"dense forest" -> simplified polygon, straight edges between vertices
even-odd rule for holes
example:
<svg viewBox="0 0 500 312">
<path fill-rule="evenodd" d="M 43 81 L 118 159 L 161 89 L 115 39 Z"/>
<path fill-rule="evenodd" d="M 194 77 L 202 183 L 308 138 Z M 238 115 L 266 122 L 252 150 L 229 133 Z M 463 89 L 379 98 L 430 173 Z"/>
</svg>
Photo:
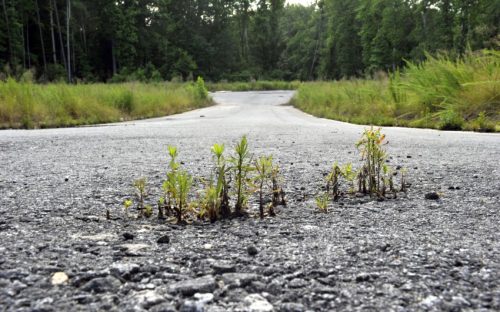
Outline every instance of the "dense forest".
<svg viewBox="0 0 500 312">
<path fill-rule="evenodd" d="M 425 59 L 427 53 L 445 51 L 451 55 L 460 55 L 468 49 L 499 49 L 500 1 L 492 0 L 320 0 L 308 7 L 287 4 L 283 0 L 2 0 L 0 19 L 0 75 L 22 77 L 28 70 L 40 82 L 65 80 L 87 82 L 136 80 L 147 81 L 191 79 L 199 75 L 208 80 L 246 81 L 254 79 L 312 80 L 321 79 L 337 79 L 368 75 L 401 67 L 406 60 L 417 61 Z"/>
</svg>

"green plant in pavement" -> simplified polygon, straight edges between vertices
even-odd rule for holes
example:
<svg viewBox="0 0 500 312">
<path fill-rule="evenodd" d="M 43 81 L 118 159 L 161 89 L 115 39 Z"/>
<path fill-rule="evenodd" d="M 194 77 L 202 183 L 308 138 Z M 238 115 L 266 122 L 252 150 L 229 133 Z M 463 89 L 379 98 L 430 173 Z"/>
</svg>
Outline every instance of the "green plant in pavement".
<svg viewBox="0 0 500 312">
<path fill-rule="evenodd" d="M 272 193 L 272 208 L 274 208 L 280 205 L 285 206 L 286 206 L 286 202 L 285 193 L 282 186 L 281 187 L 282 179 L 282 178 L 280 174 L 280 167 L 277 165 L 272 164 L 272 167 L 271 171 Z M 273 209 L 271 214 L 274 214 L 274 209 Z"/>
<path fill-rule="evenodd" d="M 364 163 L 361 170 L 363 174 L 359 177 L 365 181 L 362 181 L 363 185 L 368 185 L 367 192 L 371 195 L 381 196 L 381 184 L 383 176 L 383 167 L 387 158 L 387 154 L 383 148 L 386 143 L 385 139 L 385 135 L 381 133 L 381 129 L 374 130 L 373 127 L 365 130 L 361 139 L 356 146 L 360 150 L 362 159 Z"/>
<path fill-rule="evenodd" d="M 183 170 L 179 170 L 176 174 L 175 179 L 175 187 L 176 191 L 175 204 L 175 208 L 177 219 L 177 224 L 183 224 L 183 216 L 189 205 L 188 201 L 188 197 L 190 189 L 191 189 L 193 180 L 191 176 L 187 172 Z"/>
<path fill-rule="evenodd" d="M 255 160 L 255 169 L 257 174 L 254 179 L 257 184 L 259 196 L 259 214 L 261 219 L 265 218 L 264 217 L 264 189 L 266 185 L 271 179 L 273 163 L 272 160 L 272 156 L 263 156 Z"/>
<path fill-rule="evenodd" d="M 251 160 L 248 144 L 246 136 L 243 136 L 240 141 L 236 145 L 234 149 L 235 154 L 230 160 L 233 165 L 232 170 L 233 170 L 235 187 L 236 194 L 235 213 L 237 215 L 242 215 L 244 209 L 246 205 L 248 189 L 249 185 L 248 174 L 252 171 Z"/>
<path fill-rule="evenodd" d="M 328 212 L 328 206 L 330 201 L 330 197 L 328 193 L 324 193 L 315 198 L 316 204 L 317 206 L 320 211 L 326 213 Z"/>
<path fill-rule="evenodd" d="M 326 187 L 326 191 L 328 195 L 331 192 L 333 200 L 335 201 L 339 199 L 340 195 L 340 179 L 342 176 L 342 170 L 338 164 L 338 162 L 335 162 L 330 173 L 327 175 L 326 182 L 327 182 Z"/>
<path fill-rule="evenodd" d="M 133 201 L 129 199 L 126 199 L 123 203 L 124 208 L 126 216 L 128 217 L 128 213 L 129 209 L 133 204 Z"/>
<path fill-rule="evenodd" d="M 136 195 L 138 203 L 139 217 L 143 215 L 145 207 L 145 199 L 148 195 L 147 188 L 147 182 L 146 178 L 142 178 L 135 180 L 133 184 L 136 190 Z"/>
<path fill-rule="evenodd" d="M 225 148 L 224 144 L 214 144 L 211 149 L 216 161 L 216 179 L 215 188 L 217 193 L 218 199 L 218 207 L 216 207 L 217 212 L 222 218 L 226 218 L 230 216 L 229 195 L 230 171 L 231 169 L 224 155 Z"/>
</svg>

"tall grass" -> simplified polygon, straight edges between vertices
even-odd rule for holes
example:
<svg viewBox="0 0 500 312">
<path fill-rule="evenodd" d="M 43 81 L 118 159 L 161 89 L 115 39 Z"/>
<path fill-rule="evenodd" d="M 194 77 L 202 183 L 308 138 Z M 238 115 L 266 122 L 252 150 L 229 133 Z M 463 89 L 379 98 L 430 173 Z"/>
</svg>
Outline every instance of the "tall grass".
<svg viewBox="0 0 500 312">
<path fill-rule="evenodd" d="M 137 83 L 76 85 L 58 84 L 40 85 L 29 83 L 21 83 L 10 79 L 5 82 L 0 82 L 0 128 L 31 128 L 60 127 L 121 121 L 126 120 L 147 118 L 174 114 L 209 105 L 210 101 L 199 84 L 179 84 L 165 83 L 147 84 Z"/>
<path fill-rule="evenodd" d="M 316 116 L 361 124 L 410 126 L 454 130 L 498 131 L 500 118 L 500 51 L 482 51 L 474 53 L 470 52 L 459 60 L 453 60 L 444 55 L 434 57 L 430 56 L 421 64 L 408 63 L 406 68 L 401 73 L 397 72 L 388 77 L 371 80 L 351 80 L 347 81 L 307 83 L 302 85 L 293 101 L 295 106 Z"/>
<path fill-rule="evenodd" d="M 225 82 L 211 83 L 207 83 L 207 89 L 213 92 L 220 91 L 256 91 L 279 90 L 294 90 L 298 89 L 301 83 L 298 81 L 290 81 L 292 82 L 284 81 L 254 81 L 250 82 Z"/>
</svg>

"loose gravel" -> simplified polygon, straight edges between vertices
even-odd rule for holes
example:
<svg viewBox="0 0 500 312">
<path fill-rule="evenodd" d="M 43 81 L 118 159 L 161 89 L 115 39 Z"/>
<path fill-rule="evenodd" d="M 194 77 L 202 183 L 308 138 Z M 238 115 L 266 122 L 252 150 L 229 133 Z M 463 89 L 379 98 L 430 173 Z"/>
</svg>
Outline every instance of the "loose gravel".
<svg viewBox="0 0 500 312">
<path fill-rule="evenodd" d="M 335 161 L 360 163 L 355 144 L 365 127 L 311 117 L 287 105 L 294 92 L 214 93 L 217 106 L 164 118 L 83 128 L 0 131 L 0 311 L 236 311 L 500 311 L 500 218 L 498 213 L 500 192 L 500 135 L 396 128 L 383 129 L 389 140 L 390 166 L 408 169 L 409 192 L 395 199 L 378 201 L 365 197 L 347 198 L 333 205 L 328 214 L 317 213 L 313 199 L 323 186 L 323 176 Z M 125 216 L 121 204 L 133 191 L 130 181 L 142 176 L 148 177 L 154 199 L 167 168 L 167 145 L 178 145 L 184 166 L 195 176 L 208 176 L 212 167 L 210 146 L 217 142 L 232 146 L 243 134 L 247 134 L 253 154 L 272 154 L 282 168 L 289 205 L 277 209 L 277 216 L 260 221 L 256 216 L 257 204 L 251 200 L 248 217 L 209 224 L 194 223 L 184 227 L 154 220 L 134 220 Z M 105 220 L 108 209 L 112 220 Z"/>
</svg>

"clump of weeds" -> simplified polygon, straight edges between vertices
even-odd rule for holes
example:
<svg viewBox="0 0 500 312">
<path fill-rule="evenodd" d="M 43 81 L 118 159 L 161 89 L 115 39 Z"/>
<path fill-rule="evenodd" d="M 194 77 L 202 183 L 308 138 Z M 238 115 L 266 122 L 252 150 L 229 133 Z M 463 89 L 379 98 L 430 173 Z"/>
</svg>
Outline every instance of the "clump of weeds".
<svg viewBox="0 0 500 312">
<path fill-rule="evenodd" d="M 259 197 L 259 218 L 265 218 L 265 198 L 272 198 L 267 207 L 269 216 L 275 216 L 274 208 L 280 205 L 286 206 L 285 192 L 282 187 L 282 179 L 279 166 L 274 164 L 272 156 L 260 157 L 254 162 L 250 153 L 247 139 L 244 135 L 235 146 L 233 155 L 227 158 L 224 156 L 225 148 L 224 144 L 215 144 L 210 148 L 215 164 L 213 173 L 205 185 L 205 189 L 201 198 L 197 200 L 190 200 L 190 191 L 193 186 L 194 178 L 186 171 L 181 168 L 181 163 L 177 162 L 178 154 L 178 149 L 172 145 L 168 147 L 169 162 L 166 177 L 162 184 L 162 194 L 157 201 L 158 215 L 159 220 L 171 219 L 179 224 L 189 222 L 186 218 L 193 214 L 202 219 L 207 219 L 212 222 L 233 216 L 244 216 L 249 196 L 255 187 Z M 148 194 L 146 187 L 146 179 L 142 178 L 133 182 L 136 190 L 137 206 L 140 212 L 139 217 L 151 217 L 153 213 L 153 207 L 144 203 Z M 125 200 L 124 205 L 127 216 L 129 207 L 134 203 L 130 200 Z M 229 203 L 234 202 L 234 212 Z M 230 194 L 235 194 L 232 202 Z"/>
<path fill-rule="evenodd" d="M 319 209 L 324 212 L 327 212 L 325 202 L 330 200 L 337 201 L 345 194 L 342 191 L 342 181 L 348 182 L 348 194 L 356 194 L 356 183 L 358 193 L 371 196 L 376 197 L 380 200 L 387 198 L 390 193 L 396 199 L 398 191 L 406 193 L 408 185 L 406 181 L 406 169 L 401 169 L 401 188 L 397 190 L 394 184 L 394 178 L 397 174 L 387 163 L 388 155 L 384 148 L 387 143 L 385 135 L 381 133 L 381 129 L 376 129 L 371 128 L 364 131 L 362 138 L 358 141 L 356 145 L 361 155 L 362 165 L 360 169 L 356 171 L 351 163 L 346 164 L 341 167 L 336 161 L 326 179 L 326 193 L 319 195 L 316 199 L 316 203 Z"/>
</svg>

